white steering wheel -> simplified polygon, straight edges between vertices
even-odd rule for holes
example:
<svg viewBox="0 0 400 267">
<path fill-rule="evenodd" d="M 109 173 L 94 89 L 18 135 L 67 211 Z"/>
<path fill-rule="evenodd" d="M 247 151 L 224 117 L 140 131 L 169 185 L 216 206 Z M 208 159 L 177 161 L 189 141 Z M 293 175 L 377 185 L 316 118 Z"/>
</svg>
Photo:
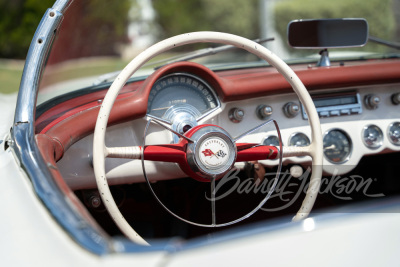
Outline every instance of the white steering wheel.
<svg viewBox="0 0 400 267">
<path fill-rule="evenodd" d="M 176 36 L 162 41 L 152 46 L 140 54 L 127 65 L 114 81 L 107 93 L 101 106 L 96 123 L 93 148 L 93 162 L 96 181 L 102 200 L 109 213 L 122 232 L 135 243 L 149 245 L 146 241 L 136 233 L 120 212 L 110 192 L 105 172 L 105 158 L 109 156 L 115 156 L 134 159 L 159 160 L 159 157 L 153 158 L 144 152 L 145 148 L 139 147 L 129 147 L 109 148 L 105 146 L 105 135 L 109 116 L 113 105 L 121 89 L 132 75 L 146 62 L 157 55 L 179 46 L 201 42 L 208 42 L 232 45 L 244 49 L 265 60 L 278 70 L 290 84 L 302 103 L 308 116 L 311 129 L 312 143 L 306 147 L 285 147 L 281 152 L 281 157 L 300 156 L 308 155 L 312 157 L 312 173 L 308 189 L 300 209 L 292 220 L 296 221 L 307 217 L 313 206 L 319 191 L 322 173 L 323 147 L 322 135 L 319 118 L 311 97 L 301 81 L 290 67 L 279 58 L 266 48 L 252 41 L 242 37 L 230 34 L 217 32 L 194 32 Z M 182 169 L 190 176 L 214 179 L 224 175 L 241 155 L 239 150 L 226 132 L 218 127 L 207 128 L 200 125 L 188 131 L 177 146 L 179 151 L 166 151 L 178 158 L 173 161 L 179 163 Z M 223 163 L 223 168 L 217 169 L 213 166 L 207 166 L 208 163 L 203 161 L 194 150 L 205 145 L 205 141 L 212 138 L 221 142 L 229 147 L 224 153 L 228 153 L 229 157 Z M 266 160 L 271 153 L 276 155 L 280 152 L 276 148 L 271 152 L 271 147 L 264 146 L 268 151 L 261 151 L 258 145 L 256 150 L 246 150 L 259 157 L 264 154 Z M 210 128 L 213 133 L 209 136 L 205 136 Z M 187 151 L 181 151 L 181 147 L 188 147 Z M 195 145 L 186 145 L 190 142 Z"/>
</svg>

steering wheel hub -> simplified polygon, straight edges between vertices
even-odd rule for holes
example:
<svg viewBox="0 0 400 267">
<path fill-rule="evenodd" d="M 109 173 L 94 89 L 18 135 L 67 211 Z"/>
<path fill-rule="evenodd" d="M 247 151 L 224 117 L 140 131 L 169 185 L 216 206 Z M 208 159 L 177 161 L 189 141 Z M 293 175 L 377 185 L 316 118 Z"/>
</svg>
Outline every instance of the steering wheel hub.
<svg viewBox="0 0 400 267">
<path fill-rule="evenodd" d="M 211 177 L 219 178 L 225 174 L 228 170 L 232 168 L 235 162 L 237 154 L 236 147 L 233 140 L 227 132 L 218 126 L 210 125 L 198 126 L 191 130 L 190 137 L 194 142 L 188 144 L 187 151 L 187 158 L 190 168 L 199 175 L 206 178 L 213 178 Z"/>
</svg>

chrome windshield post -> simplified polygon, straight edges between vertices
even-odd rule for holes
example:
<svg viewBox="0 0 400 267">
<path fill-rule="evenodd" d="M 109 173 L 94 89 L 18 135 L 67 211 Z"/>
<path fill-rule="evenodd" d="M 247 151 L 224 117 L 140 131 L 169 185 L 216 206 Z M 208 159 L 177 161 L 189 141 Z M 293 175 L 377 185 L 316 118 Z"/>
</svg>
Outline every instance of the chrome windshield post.
<svg viewBox="0 0 400 267">
<path fill-rule="evenodd" d="M 14 127 L 20 123 L 28 123 L 33 127 L 35 119 L 35 114 L 36 100 L 38 92 L 40 79 L 48 56 L 50 51 L 50 48 L 55 38 L 57 30 L 61 23 L 63 16 L 61 12 L 53 8 L 49 8 L 43 17 L 36 31 L 31 43 L 25 63 L 24 69 L 21 80 L 18 96 L 15 116 L 14 119 Z M 63 2 L 67 5 L 70 1 L 67 0 Z M 59 3 L 59 6 L 61 1 L 57 1 L 56 4 Z"/>
<path fill-rule="evenodd" d="M 37 195 L 58 222 L 81 246 L 95 254 L 104 254 L 116 250 L 116 246 L 110 243 L 109 237 L 103 232 L 86 221 L 64 194 L 54 180 L 48 166 L 43 158 L 35 140 L 35 117 L 36 103 L 41 77 L 53 43 L 62 21 L 64 13 L 73 0 L 57 0 L 53 6 L 47 10 L 40 23 L 31 42 L 24 68 L 21 80 L 17 101 L 16 109 L 13 126 L 11 130 L 11 136 L 13 140 L 11 147 L 21 166 L 31 181 Z M 119 250 L 124 251 L 125 249 L 124 241 L 120 241 Z"/>
</svg>

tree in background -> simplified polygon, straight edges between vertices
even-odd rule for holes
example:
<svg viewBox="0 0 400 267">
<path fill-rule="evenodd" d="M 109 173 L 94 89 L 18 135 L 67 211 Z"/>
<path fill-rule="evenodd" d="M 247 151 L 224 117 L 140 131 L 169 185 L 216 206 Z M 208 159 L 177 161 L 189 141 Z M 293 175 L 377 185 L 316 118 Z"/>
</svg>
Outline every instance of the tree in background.
<svg viewBox="0 0 400 267">
<path fill-rule="evenodd" d="M 127 43 L 126 34 L 129 21 L 128 14 L 135 0 L 88 0 L 82 1 L 76 0 L 68 10 L 61 28 L 62 33 L 56 43 L 58 50 L 50 59 L 50 64 L 69 58 L 74 58 L 86 56 L 118 55 L 118 43 Z M 152 4 L 157 13 L 156 22 L 159 28 L 157 39 L 162 39 L 186 32 L 208 30 L 228 32 L 246 37 L 250 39 L 258 38 L 260 33 L 259 16 L 259 0 L 152 0 Z M 396 29 L 396 19 L 400 21 L 399 12 L 400 0 L 344 0 L 326 1 L 304 0 L 288 0 L 277 2 L 275 10 L 275 24 L 280 35 L 286 40 L 286 28 L 289 21 L 295 19 L 318 18 L 362 17 L 368 20 L 370 27 L 370 34 L 384 39 L 395 40 L 400 29 Z M 0 58 L 25 58 L 27 51 L 35 30 L 45 10 L 53 4 L 55 0 L 0 0 Z M 386 47 L 378 47 L 384 51 Z M 66 30 L 70 33 L 65 35 Z"/>
<path fill-rule="evenodd" d="M 118 54 L 116 43 L 120 43 L 127 42 L 126 32 L 129 21 L 128 14 L 131 4 L 131 0 L 120 0 L 116 1 L 110 0 L 101 1 L 95 0 L 87 0 L 83 1 L 74 1 L 68 9 L 59 32 L 59 37 L 55 44 L 57 50 L 48 63 L 58 62 L 68 58 L 75 58 L 85 56 L 93 56 L 114 55 Z M 13 58 L 24 59 L 35 31 L 43 15 L 47 9 L 53 5 L 54 0 L 0 0 L 0 58 Z"/>
<path fill-rule="evenodd" d="M 55 2 L 52 0 L 0 0 L 0 58 L 13 58 L 24 59 L 27 53 L 31 40 L 44 12 Z"/>
<path fill-rule="evenodd" d="M 197 31 L 223 31 L 243 36 L 252 39 L 259 37 L 258 0 L 248 0 L 244 1 L 240 0 L 193 0 L 189 1 L 173 0 L 153 0 L 152 2 L 157 14 L 156 21 L 160 28 L 160 34 L 157 38 L 161 39 L 188 32 Z"/>
</svg>

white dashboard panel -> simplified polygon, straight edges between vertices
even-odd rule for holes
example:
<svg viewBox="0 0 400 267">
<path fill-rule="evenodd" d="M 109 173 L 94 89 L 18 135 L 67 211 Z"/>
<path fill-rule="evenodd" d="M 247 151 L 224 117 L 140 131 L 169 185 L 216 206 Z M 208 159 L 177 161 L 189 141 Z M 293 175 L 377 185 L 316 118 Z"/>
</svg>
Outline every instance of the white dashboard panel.
<svg viewBox="0 0 400 267">
<path fill-rule="evenodd" d="M 387 135 L 389 125 L 394 122 L 400 122 L 400 105 L 394 105 L 391 100 L 392 94 L 400 92 L 400 84 L 380 86 L 369 86 L 313 91 L 311 95 L 333 92 L 338 94 L 350 91 L 358 92 L 362 103 L 362 114 L 356 114 L 321 118 L 321 129 L 323 134 L 332 129 L 339 129 L 346 133 L 351 140 L 352 146 L 350 155 L 346 161 L 340 164 L 334 164 L 324 158 L 323 169 L 326 174 L 346 174 L 356 167 L 363 156 L 400 151 L 400 146 L 395 145 L 390 142 Z M 284 115 L 283 106 L 289 102 L 300 103 L 295 93 L 263 97 L 236 102 L 222 103 L 220 107 L 199 122 L 219 125 L 230 133 L 232 137 L 236 137 L 264 122 L 256 115 L 257 106 L 264 104 L 272 107 L 274 113 L 267 119 L 273 119 L 278 122 L 281 132 L 283 145 L 287 146 L 291 135 L 298 132 L 306 135 L 311 140 L 309 124 L 300 113 L 292 119 Z M 95 187 L 95 182 L 92 164 L 92 149 L 93 135 L 89 135 L 76 143 L 67 151 L 57 165 L 66 181 L 72 189 L 89 188 Z M 141 146 L 146 120 L 139 119 L 134 121 L 110 127 L 107 131 L 106 138 L 106 145 L 111 147 L 124 146 Z M 107 177 L 110 184 L 117 184 L 141 182 L 145 181 L 143 176 L 140 160 L 112 159 L 106 159 L 106 166 Z M 146 165 L 147 173 L 151 180 L 161 180 L 185 177 L 185 175 L 175 163 L 156 163 L 150 162 Z M 382 146 L 376 149 L 369 148 L 362 142 L 362 131 L 365 125 L 376 125 L 382 130 L 383 134 Z M 147 137 L 146 144 L 172 143 L 172 133 L 153 125 Z M 271 125 L 245 137 L 239 141 L 244 142 L 261 143 L 267 136 L 276 135 L 276 130 Z M 296 164 L 306 167 L 311 164 L 311 158 L 306 156 L 285 158 L 283 165 Z M 363 100 L 367 94 L 374 94 L 382 98 L 378 108 L 371 110 L 366 107 Z M 229 119 L 229 111 L 233 108 L 241 108 L 244 112 L 244 119 L 236 124 Z M 278 160 L 265 160 L 260 162 L 267 167 L 273 167 L 278 164 Z"/>
<path fill-rule="evenodd" d="M 391 100 L 392 94 L 400 92 L 400 84 L 377 86 L 366 86 L 353 88 L 346 88 L 327 90 L 313 91 L 311 95 L 326 94 L 327 92 L 342 93 L 353 91 L 359 93 L 362 104 L 362 113 L 358 114 L 326 117 L 320 118 L 322 132 L 324 136 L 329 130 L 338 129 L 346 133 L 349 137 L 352 143 L 352 147 L 350 155 L 346 161 L 340 164 L 333 164 L 324 157 L 323 168 L 325 173 L 332 174 L 343 174 L 348 172 L 355 168 L 363 156 L 400 151 L 400 147 L 390 142 L 387 134 L 389 125 L 394 122 L 400 122 L 400 105 L 394 105 Z M 255 127 L 263 122 L 256 114 L 257 105 L 267 104 L 273 108 L 273 113 L 269 118 L 277 121 L 280 128 L 284 147 L 288 145 L 290 136 L 295 133 L 304 133 L 311 141 L 310 129 L 308 124 L 308 120 L 303 119 L 301 112 L 295 118 L 289 118 L 284 114 L 283 107 L 287 102 L 294 102 L 300 104 L 299 100 L 295 94 L 287 94 L 235 102 L 231 102 L 224 106 L 224 111 L 219 115 L 217 120 L 220 126 L 227 130 L 233 136 L 237 136 L 249 129 Z M 383 131 L 383 139 L 382 146 L 376 149 L 369 148 L 363 143 L 362 138 L 363 127 L 369 125 L 376 125 Z M 271 135 L 276 135 L 276 131 L 259 132 L 248 136 L 242 141 L 251 142 L 262 142 L 262 140 Z M 228 119 L 229 110 L 233 108 L 241 108 L 245 113 L 244 119 L 239 123 L 234 123 Z M 372 110 L 367 108 L 364 102 L 365 97 L 371 94 L 377 95 L 381 98 L 381 102 L 377 108 Z M 294 163 L 304 165 L 308 165 L 312 162 L 310 157 L 292 157 L 284 159 L 284 164 Z M 279 161 L 273 160 L 266 160 L 261 162 L 268 167 L 277 165 Z"/>
</svg>

